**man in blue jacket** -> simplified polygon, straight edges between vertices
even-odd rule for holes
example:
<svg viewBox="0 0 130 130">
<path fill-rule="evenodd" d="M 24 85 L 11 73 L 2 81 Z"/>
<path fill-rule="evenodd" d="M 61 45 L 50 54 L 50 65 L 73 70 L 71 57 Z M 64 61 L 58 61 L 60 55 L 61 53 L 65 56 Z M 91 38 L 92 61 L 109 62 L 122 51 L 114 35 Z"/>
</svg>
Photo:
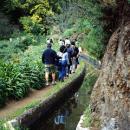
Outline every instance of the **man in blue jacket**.
<svg viewBox="0 0 130 130">
<path fill-rule="evenodd" d="M 52 78 L 52 84 L 53 86 L 56 82 L 55 81 L 55 76 L 56 78 L 55 73 L 56 73 L 55 62 L 58 58 L 57 54 L 56 53 L 53 49 L 50 48 L 52 47 L 51 43 L 48 43 L 47 45 L 47 49 L 43 52 L 42 57 L 42 61 L 45 65 L 45 77 L 47 87 L 49 84 L 49 74 L 51 74 Z"/>
</svg>

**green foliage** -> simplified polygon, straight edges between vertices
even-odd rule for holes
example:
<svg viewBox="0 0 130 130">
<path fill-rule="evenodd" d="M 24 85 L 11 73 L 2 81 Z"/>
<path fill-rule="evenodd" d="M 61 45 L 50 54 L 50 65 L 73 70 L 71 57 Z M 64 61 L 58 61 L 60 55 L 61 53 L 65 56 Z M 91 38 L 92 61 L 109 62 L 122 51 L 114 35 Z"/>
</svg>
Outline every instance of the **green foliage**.
<svg viewBox="0 0 130 130">
<path fill-rule="evenodd" d="M 19 53 L 19 55 L 13 55 L 11 59 L 5 62 L 1 61 L 0 64 L 0 81 L 1 85 L 0 90 L 0 106 L 3 106 L 5 103 L 7 98 L 13 98 L 18 100 L 26 96 L 29 92 L 30 88 L 40 89 L 40 88 L 44 87 L 44 70 L 43 65 L 41 61 L 41 57 L 43 46 L 44 45 L 39 45 L 41 46 L 31 46 L 24 52 Z M 39 38 L 39 41 L 37 36 L 37 41 L 41 42 Z M 42 42 L 44 42 L 43 38 L 41 38 L 42 40 Z"/>
<path fill-rule="evenodd" d="M 43 34 L 44 30 L 43 25 L 39 22 L 41 22 L 42 18 L 41 18 L 37 15 L 33 15 L 32 17 L 28 16 L 29 17 L 21 17 L 20 22 L 22 23 L 24 30 L 28 33 L 35 34 L 33 35 Z"/>
<path fill-rule="evenodd" d="M 91 108 L 88 106 L 85 111 L 84 113 L 85 117 L 83 119 L 83 125 L 82 123 L 83 127 L 88 128 L 86 127 L 91 127 L 92 121 L 91 112 Z"/>
<path fill-rule="evenodd" d="M 75 28 L 70 28 L 72 29 L 67 29 L 64 33 L 63 35 L 66 36 L 72 36 L 74 34 L 75 30 Z"/>
<path fill-rule="evenodd" d="M 86 75 L 83 83 L 83 87 L 87 89 L 87 94 L 91 94 L 93 87 L 98 77 L 98 71 L 89 64 L 87 64 L 87 69 L 88 67 L 87 72 L 87 74 Z M 83 120 L 82 127 L 85 128 L 92 126 L 92 120 L 93 122 L 92 118 L 90 105 L 89 104 L 84 112 L 83 116 Z M 90 102 L 90 99 L 89 100 Z"/>
<path fill-rule="evenodd" d="M 52 12 L 50 7 L 49 4 L 48 0 L 43 0 L 45 1 L 41 0 L 37 0 L 37 2 L 30 11 L 31 13 L 36 14 L 45 18 L 47 16 L 52 16 L 53 14 L 53 12 Z"/>
<path fill-rule="evenodd" d="M 6 87 L 7 97 L 11 97 L 17 99 L 23 98 L 26 94 L 27 95 L 29 88 L 29 80 L 27 79 L 27 75 L 25 71 L 23 71 L 22 69 L 23 73 L 19 73 L 21 72 L 21 69 L 23 67 L 18 67 L 20 66 L 16 65 L 9 63 L 3 63 L 2 67 L 1 65 L 1 70 L 0 77 L 2 77 L 4 81 L 5 83 L 6 81 L 5 87 L 4 85 L 5 89 Z"/>
<path fill-rule="evenodd" d="M 85 83 L 87 88 L 91 88 L 92 89 L 98 77 L 98 73 L 97 75 L 96 71 L 92 71 L 91 69 L 91 72 L 87 74 L 87 79 L 86 77 Z M 90 70 L 89 69 L 89 71 L 90 71 Z"/>
<path fill-rule="evenodd" d="M 0 130 L 7 130 L 3 125 L 5 122 L 2 120 L 0 120 Z"/>
<path fill-rule="evenodd" d="M 103 43 L 104 37 L 105 37 L 103 33 L 103 30 L 101 26 L 98 26 L 96 27 L 91 28 L 91 30 L 85 38 L 84 36 L 83 47 L 84 47 L 86 48 L 90 55 L 91 55 L 97 58 L 98 59 L 99 59 L 103 56 L 105 49 L 104 51 L 105 47 Z"/>
<path fill-rule="evenodd" d="M 24 34 L 20 34 L 19 37 L 15 38 L 10 38 L 10 40 L 4 40 L 0 41 L 0 57 L 1 59 L 10 60 L 12 56 L 13 58 L 18 56 L 18 52 L 20 56 L 20 52 L 21 53 L 27 49 L 28 49 L 28 46 L 33 45 L 39 45 L 43 42 L 44 38 L 44 36 L 40 35 L 34 36 L 36 35 L 27 34 L 28 33 Z"/>
<path fill-rule="evenodd" d="M 11 15 L 16 13 L 17 15 L 17 10 L 19 10 L 21 14 L 18 14 L 18 18 L 16 18 L 18 22 L 19 18 L 19 17 L 23 17 L 20 20 L 21 24 L 22 22 L 23 28 L 24 28 L 26 32 L 32 33 L 38 35 L 36 34 L 42 33 L 44 32 L 45 34 L 44 29 L 48 28 L 46 27 L 51 21 L 51 25 L 52 24 L 51 20 L 47 19 L 53 16 L 54 14 L 54 13 L 51 8 L 49 4 L 49 1 L 47 0 L 21 0 L 23 1 L 15 0 L 6 0 L 4 8 L 8 14 L 12 14 Z M 39 21 L 40 19 L 40 23 Z"/>
<path fill-rule="evenodd" d="M 34 46 L 36 47 L 30 46 L 26 52 L 23 52 L 25 53 L 21 56 L 20 57 L 20 62 L 21 64 L 28 63 L 31 71 L 30 73 L 31 81 L 30 79 L 31 85 L 31 87 L 34 88 L 40 89 L 40 86 L 41 88 L 44 84 L 44 78 L 43 80 L 44 74 L 44 70 L 43 65 L 41 61 L 41 57 L 44 45 L 39 45 L 41 46 Z M 45 42 L 44 40 L 43 42 Z"/>
<path fill-rule="evenodd" d="M 0 65 L 0 70 L 1 68 L 0 75 L 0 80 L 1 84 L 0 93 L 0 106 L 4 105 L 6 98 L 13 98 L 18 100 L 24 97 L 28 94 L 30 87 L 34 88 L 39 89 L 44 86 L 43 77 L 43 71 L 40 70 L 40 65 L 37 65 L 37 68 L 32 68 L 27 64 L 29 63 L 21 64 L 3 63 L 3 65 Z"/>
<path fill-rule="evenodd" d="M 57 18 L 59 19 L 59 23 L 61 30 L 63 30 L 64 33 L 63 36 L 68 36 L 73 37 L 78 36 L 78 40 L 79 40 L 81 45 L 89 54 L 98 59 L 101 59 L 104 53 L 105 49 L 104 43 L 106 35 L 103 28 L 104 27 L 104 23 L 101 21 L 100 20 L 103 15 L 102 10 L 102 6 L 98 3 L 97 3 L 92 0 L 88 0 L 82 1 L 83 0 L 79 0 L 77 1 L 71 1 L 68 5 L 67 9 L 65 9 L 64 13 L 60 14 Z M 66 11 L 67 10 L 67 13 Z"/>
</svg>

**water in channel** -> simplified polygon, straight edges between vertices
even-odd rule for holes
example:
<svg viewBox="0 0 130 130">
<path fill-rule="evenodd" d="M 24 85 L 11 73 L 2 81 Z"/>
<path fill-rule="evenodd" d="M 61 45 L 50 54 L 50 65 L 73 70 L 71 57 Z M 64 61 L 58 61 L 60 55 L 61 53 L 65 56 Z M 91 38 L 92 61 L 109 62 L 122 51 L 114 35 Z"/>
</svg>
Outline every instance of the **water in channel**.
<svg viewBox="0 0 130 130">
<path fill-rule="evenodd" d="M 52 116 L 48 118 L 50 119 L 44 120 L 38 124 L 38 127 L 35 127 L 35 130 L 76 130 L 76 127 L 79 121 L 80 117 L 83 113 L 85 109 L 89 104 L 90 91 L 86 90 L 88 89 L 84 87 L 86 86 L 82 86 L 76 94 L 75 92 L 75 95 L 69 99 L 68 100 L 68 101 L 63 104 L 65 105 L 63 105 L 51 115 Z"/>
</svg>

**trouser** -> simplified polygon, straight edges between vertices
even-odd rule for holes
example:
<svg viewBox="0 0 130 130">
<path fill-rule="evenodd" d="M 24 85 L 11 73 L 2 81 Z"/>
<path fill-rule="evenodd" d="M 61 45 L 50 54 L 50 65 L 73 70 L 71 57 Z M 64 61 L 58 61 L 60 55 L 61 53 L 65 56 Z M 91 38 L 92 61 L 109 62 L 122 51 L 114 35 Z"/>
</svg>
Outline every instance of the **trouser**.
<svg viewBox="0 0 130 130">
<path fill-rule="evenodd" d="M 76 66 L 77 66 L 76 57 L 73 57 L 72 60 L 72 64 L 71 69 L 72 73 L 75 72 Z"/>
<path fill-rule="evenodd" d="M 62 62 L 61 65 L 61 69 L 59 71 L 59 80 L 63 80 L 66 75 L 66 66 L 67 62 L 64 60 L 62 61 L 60 62 Z"/>
</svg>

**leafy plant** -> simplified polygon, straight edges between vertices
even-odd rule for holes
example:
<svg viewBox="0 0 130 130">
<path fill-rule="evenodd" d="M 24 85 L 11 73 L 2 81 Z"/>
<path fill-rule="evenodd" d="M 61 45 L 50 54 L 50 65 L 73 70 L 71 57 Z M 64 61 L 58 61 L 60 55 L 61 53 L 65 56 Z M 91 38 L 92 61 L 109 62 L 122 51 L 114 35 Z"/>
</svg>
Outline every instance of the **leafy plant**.
<svg viewBox="0 0 130 130">
<path fill-rule="evenodd" d="M 82 123 L 83 127 L 87 128 L 85 127 L 90 127 L 92 122 L 91 111 L 91 110 L 90 106 L 88 106 L 85 111 L 84 114 L 85 115 L 83 119 L 83 125 Z"/>
<path fill-rule="evenodd" d="M 20 20 L 21 24 L 22 23 L 24 30 L 28 33 L 35 34 L 33 35 L 43 34 L 44 30 L 43 25 L 41 23 L 42 17 L 41 19 L 38 15 L 34 15 L 31 17 L 32 16 L 25 17 L 21 17 Z"/>
</svg>

